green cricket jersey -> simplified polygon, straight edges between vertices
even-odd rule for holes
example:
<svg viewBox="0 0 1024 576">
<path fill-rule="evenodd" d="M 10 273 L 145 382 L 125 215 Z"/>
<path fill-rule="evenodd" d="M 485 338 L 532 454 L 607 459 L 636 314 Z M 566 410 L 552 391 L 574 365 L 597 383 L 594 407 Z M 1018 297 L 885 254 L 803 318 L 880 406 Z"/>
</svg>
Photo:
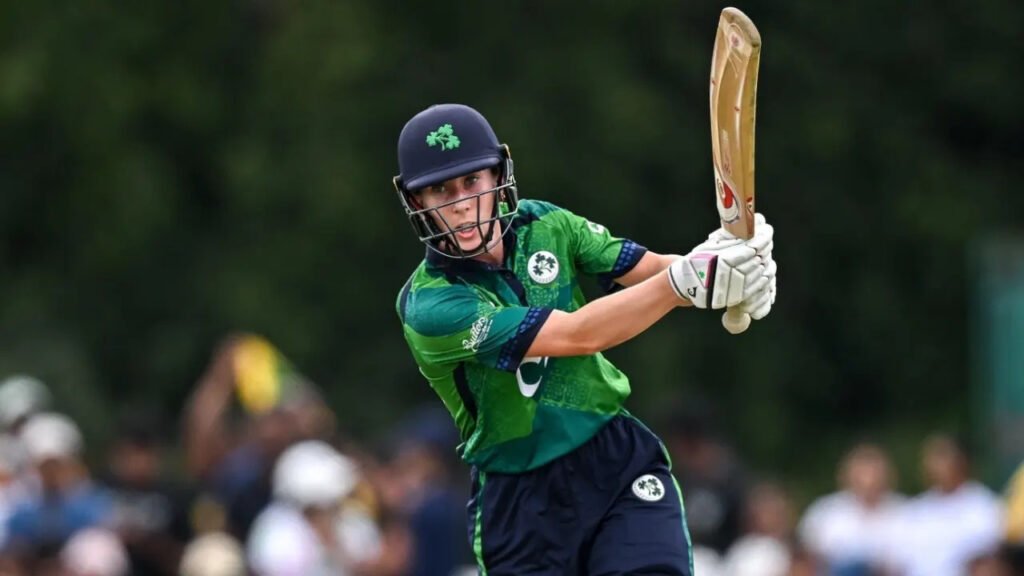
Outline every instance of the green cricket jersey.
<svg viewBox="0 0 1024 576">
<path fill-rule="evenodd" d="M 459 448 L 462 459 L 488 472 L 514 473 L 531 470 L 573 450 L 593 436 L 605 422 L 623 411 L 622 404 L 631 391 L 627 377 L 599 353 L 586 356 L 551 358 L 523 357 L 553 309 L 573 312 L 586 303 L 578 281 L 579 274 L 596 275 L 603 288 L 614 289 L 614 280 L 632 269 L 647 250 L 630 240 L 613 237 L 605 228 L 549 203 L 523 199 L 506 235 L 504 266 L 448 258 L 430 251 L 400 292 L 397 307 L 406 339 L 420 370 L 453 415 L 463 441 Z"/>
</svg>

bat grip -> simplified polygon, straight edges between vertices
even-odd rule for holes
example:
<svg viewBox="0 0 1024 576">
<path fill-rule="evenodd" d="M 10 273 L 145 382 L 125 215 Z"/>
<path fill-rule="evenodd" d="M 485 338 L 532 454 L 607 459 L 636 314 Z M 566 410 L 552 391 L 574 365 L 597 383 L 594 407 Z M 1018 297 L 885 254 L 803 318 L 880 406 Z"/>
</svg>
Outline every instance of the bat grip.
<svg viewBox="0 0 1024 576">
<path fill-rule="evenodd" d="M 731 334 L 739 334 L 747 330 L 751 322 L 751 317 L 737 306 L 728 308 L 722 316 L 722 323 L 725 329 Z"/>
</svg>

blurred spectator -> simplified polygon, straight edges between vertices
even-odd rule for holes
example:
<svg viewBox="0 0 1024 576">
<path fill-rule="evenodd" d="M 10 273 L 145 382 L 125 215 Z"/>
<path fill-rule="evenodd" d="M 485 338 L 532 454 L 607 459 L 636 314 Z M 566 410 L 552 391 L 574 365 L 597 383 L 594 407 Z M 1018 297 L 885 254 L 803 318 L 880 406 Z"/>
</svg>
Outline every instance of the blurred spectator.
<svg viewBox="0 0 1024 576">
<path fill-rule="evenodd" d="M 787 576 L 824 576 L 827 574 L 826 569 L 822 567 L 817 555 L 801 545 L 794 545 L 790 551 L 790 567 Z"/>
<path fill-rule="evenodd" d="M 0 427 L 5 431 L 16 434 L 19 429 L 30 416 L 36 413 L 47 409 L 51 401 L 51 395 L 47 386 L 37 378 L 27 375 L 20 374 L 9 376 L 0 383 Z"/>
<path fill-rule="evenodd" d="M 23 477 L 25 464 L 23 451 L 19 442 L 14 438 L 6 434 L 0 433 L 0 551 L 4 548 L 7 537 L 7 523 L 16 506 L 27 498 L 30 492 L 27 488 Z"/>
<path fill-rule="evenodd" d="M 724 562 L 725 574 L 729 576 L 787 576 L 791 566 L 791 555 L 790 542 L 793 526 L 793 516 L 792 505 L 788 497 L 780 486 L 766 481 L 754 486 L 748 495 L 744 519 L 745 523 L 746 533 L 730 547 Z"/>
<path fill-rule="evenodd" d="M 60 560 L 65 576 L 126 576 L 130 573 L 127 554 L 121 542 L 113 532 L 100 528 L 86 528 L 76 533 L 63 548 L 60 555 Z"/>
<path fill-rule="evenodd" d="M 714 549 L 706 546 L 693 546 L 692 554 L 694 573 L 703 576 L 726 576 L 724 570 L 722 558 Z"/>
<path fill-rule="evenodd" d="M 1006 490 L 1006 541 L 1016 547 L 1024 547 L 1024 463 L 1021 463 L 1018 467 L 1008 483 Z"/>
<path fill-rule="evenodd" d="M 1005 493 L 1006 515 L 1005 546 L 1005 557 L 1008 562 L 1018 574 L 1024 574 L 1024 462 L 1018 467 L 1008 483 Z"/>
<path fill-rule="evenodd" d="M 136 576 L 170 576 L 175 574 L 183 548 L 191 537 L 189 513 L 191 497 L 185 487 L 174 484 L 164 477 L 162 470 L 163 449 L 161 444 L 159 418 L 143 409 L 134 409 L 122 418 L 108 456 L 109 472 L 103 483 L 110 488 L 113 500 L 113 512 L 112 525 L 127 547 L 131 567 L 130 573 Z"/>
<path fill-rule="evenodd" d="M 364 481 L 354 491 L 351 501 L 372 515 L 380 532 L 381 552 L 375 561 L 366 564 L 363 571 L 374 576 L 407 576 L 410 569 L 413 545 L 407 514 L 405 498 L 404 482 L 389 460 L 380 460 L 363 456 Z"/>
<path fill-rule="evenodd" d="M 974 558 L 968 563 L 967 576 L 1014 576 L 1018 574 L 1005 556 L 999 553 L 993 553 Z"/>
<path fill-rule="evenodd" d="M 968 455 L 963 445 L 953 438 L 945 435 L 933 435 L 924 442 L 922 465 L 929 490 L 909 501 L 900 517 L 900 523 L 893 539 L 893 555 L 898 567 L 905 576 L 959 576 L 967 572 L 970 560 L 995 551 L 1003 535 L 1003 513 L 1000 501 L 988 488 L 971 479 Z"/>
<path fill-rule="evenodd" d="M 199 536 L 187 545 L 183 554 L 179 569 L 180 576 L 243 576 L 247 575 L 242 548 L 232 536 L 222 532 L 213 532 Z"/>
<path fill-rule="evenodd" d="M 397 450 L 389 468 L 392 475 L 387 482 L 398 491 L 391 495 L 407 518 L 412 545 L 409 576 L 449 576 L 460 566 L 474 563 L 469 545 L 465 503 L 468 499 L 468 490 L 461 491 L 452 478 L 459 439 L 458 432 L 448 412 L 441 406 L 430 405 L 419 409 L 399 428 L 400 439 Z"/>
<path fill-rule="evenodd" d="M 285 447 L 301 439 L 327 436 L 333 428 L 333 416 L 310 385 L 293 386 L 288 397 L 274 394 L 279 378 L 276 350 L 263 340 L 251 335 L 229 337 L 219 346 L 210 364 L 199 381 L 186 409 L 185 436 L 187 461 L 190 472 L 204 484 L 227 509 L 228 529 L 244 542 L 255 517 L 271 500 L 271 469 L 277 457 Z M 227 421 L 242 389 L 247 390 L 244 397 L 259 399 L 246 405 L 253 409 L 245 413 L 236 427 Z M 238 377 L 241 373 L 259 386 L 240 386 Z M 254 344 L 258 353 L 266 350 L 265 357 L 253 357 Z M 278 401 L 265 401 L 268 396 Z"/>
<path fill-rule="evenodd" d="M 691 400 L 685 407 L 677 411 L 667 427 L 666 444 L 673 461 L 673 471 L 680 484 L 685 502 L 687 522 L 694 548 L 707 546 L 721 556 L 740 537 L 745 487 L 744 473 L 734 453 L 713 429 L 714 414 L 705 403 Z"/>
<path fill-rule="evenodd" d="M 317 576 L 357 574 L 361 565 L 375 559 L 380 553 L 379 535 L 374 524 L 359 508 L 345 507 L 343 501 L 358 483 L 358 471 L 353 462 L 322 441 L 308 440 L 291 446 L 281 456 L 274 469 L 273 480 L 274 501 L 256 520 L 246 547 L 246 554 L 251 568 L 258 576 Z"/>
<path fill-rule="evenodd" d="M 825 573 L 831 576 L 869 576 L 881 574 L 885 564 L 888 539 L 892 537 L 900 508 L 904 501 L 902 496 L 892 492 L 893 473 L 889 458 L 880 447 L 870 444 L 861 444 L 854 447 L 841 461 L 837 477 L 840 490 L 814 501 L 806 512 L 799 526 L 799 533 L 802 543 L 824 563 Z"/>
<path fill-rule="evenodd" d="M 54 558 L 72 535 L 82 529 L 103 524 L 109 520 L 111 509 L 109 494 L 95 487 L 91 481 L 88 471 L 80 459 L 82 439 L 79 429 L 67 416 L 54 413 L 40 413 L 31 417 L 21 429 L 20 438 L 39 476 L 41 493 L 18 505 L 8 521 L 8 540 L 4 552 L 26 560 Z"/>
</svg>

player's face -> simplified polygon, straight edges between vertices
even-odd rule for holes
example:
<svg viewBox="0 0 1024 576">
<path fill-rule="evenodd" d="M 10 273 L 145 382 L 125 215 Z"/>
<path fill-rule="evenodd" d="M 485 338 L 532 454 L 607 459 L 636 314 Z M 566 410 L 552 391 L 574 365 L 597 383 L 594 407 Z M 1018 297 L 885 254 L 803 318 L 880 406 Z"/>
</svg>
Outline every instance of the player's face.
<svg viewBox="0 0 1024 576">
<path fill-rule="evenodd" d="M 423 208 L 438 208 L 430 214 L 441 231 L 454 231 L 453 237 L 464 251 L 474 251 L 493 238 L 500 237 L 500 223 L 495 222 L 494 226 L 480 225 L 480 221 L 490 218 L 493 213 L 495 198 L 495 194 L 480 194 L 497 187 L 497 175 L 490 168 L 468 174 L 422 189 L 418 196 Z M 485 236 L 491 227 L 489 238 Z"/>
</svg>

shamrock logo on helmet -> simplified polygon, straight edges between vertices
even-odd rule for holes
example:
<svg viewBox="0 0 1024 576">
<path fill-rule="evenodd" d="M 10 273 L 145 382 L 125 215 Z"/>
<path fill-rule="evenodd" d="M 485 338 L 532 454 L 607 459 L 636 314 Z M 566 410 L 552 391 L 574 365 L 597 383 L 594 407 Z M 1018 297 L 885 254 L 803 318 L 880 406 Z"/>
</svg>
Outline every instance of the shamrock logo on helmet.
<svg viewBox="0 0 1024 576">
<path fill-rule="evenodd" d="M 426 142 L 428 146 L 433 147 L 440 144 L 441 150 L 453 150 L 460 146 L 460 139 L 454 133 L 453 126 L 449 123 L 441 126 L 436 130 L 429 133 L 426 138 Z"/>
</svg>

